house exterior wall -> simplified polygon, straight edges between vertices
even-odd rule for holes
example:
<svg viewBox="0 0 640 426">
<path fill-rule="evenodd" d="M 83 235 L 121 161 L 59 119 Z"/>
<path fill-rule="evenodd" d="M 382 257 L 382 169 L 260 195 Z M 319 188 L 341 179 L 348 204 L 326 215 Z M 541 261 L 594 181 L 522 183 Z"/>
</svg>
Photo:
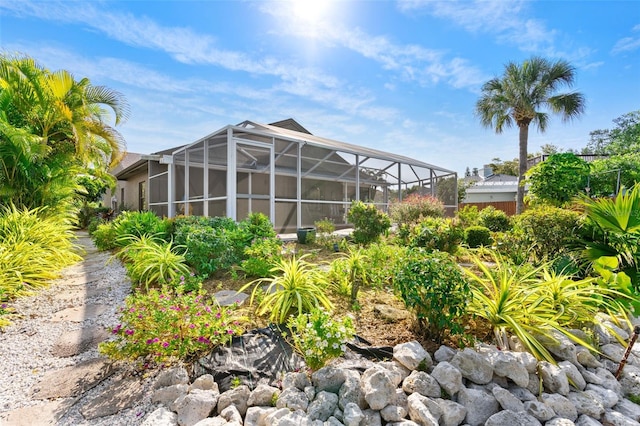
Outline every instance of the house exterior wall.
<svg viewBox="0 0 640 426">
<path fill-rule="evenodd" d="M 139 186 L 140 182 L 147 182 L 147 173 L 145 171 L 131 177 L 126 180 L 118 180 L 114 191 L 108 190 L 103 198 L 103 206 L 113 208 L 114 196 L 115 198 L 116 211 L 120 211 L 124 209 L 139 210 L 148 210 L 148 183 L 146 183 L 146 187 L 147 193 L 144 207 L 139 205 L 139 199 L 140 195 Z M 124 199 L 122 196 L 124 193 Z"/>
<path fill-rule="evenodd" d="M 465 203 L 475 203 L 490 202 L 515 201 L 516 191 L 500 192 L 470 192 L 468 188 L 464 202 Z"/>
</svg>

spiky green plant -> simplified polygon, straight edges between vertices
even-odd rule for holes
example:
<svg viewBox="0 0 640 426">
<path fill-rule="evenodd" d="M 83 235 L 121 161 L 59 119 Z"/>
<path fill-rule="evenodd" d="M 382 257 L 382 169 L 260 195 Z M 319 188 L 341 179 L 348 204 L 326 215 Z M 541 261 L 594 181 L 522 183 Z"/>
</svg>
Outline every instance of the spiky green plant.
<svg viewBox="0 0 640 426">
<path fill-rule="evenodd" d="M 561 274 L 553 275 L 547 271 L 548 264 L 533 268 L 522 266 L 513 266 L 496 254 L 492 253 L 493 266 L 489 266 L 478 256 L 471 256 L 475 269 L 464 268 L 472 284 L 473 297 L 468 306 L 468 312 L 484 319 L 490 323 L 499 346 L 507 348 L 509 333 L 516 335 L 528 351 L 541 360 L 556 362 L 540 339 L 555 341 L 554 333 L 559 332 L 576 342 L 596 352 L 595 348 L 567 331 L 570 328 L 593 324 L 597 312 L 609 308 L 615 308 L 614 299 L 617 295 L 616 291 L 597 285 L 594 279 L 573 280 L 569 277 Z"/>
<path fill-rule="evenodd" d="M 243 291 L 254 285 L 250 300 L 251 305 L 261 285 L 267 285 L 264 293 L 266 294 L 258 306 L 257 315 L 263 315 L 269 312 L 269 319 L 280 324 L 284 324 L 292 310 L 299 314 L 309 312 L 314 308 L 323 307 L 328 310 L 333 310 L 333 305 L 325 294 L 326 279 L 318 268 L 304 260 L 308 254 L 299 257 L 285 258 L 281 259 L 271 270 L 273 277 L 257 279 L 242 287 L 239 291 Z"/>
<path fill-rule="evenodd" d="M 182 247 L 174 246 L 171 242 L 166 243 L 153 236 L 146 235 L 138 236 L 131 235 L 128 239 L 129 240 L 124 249 L 118 252 L 117 256 L 126 262 L 126 267 L 130 275 L 132 282 L 142 284 L 148 289 L 150 284 L 178 283 L 181 276 L 188 276 L 191 272 L 186 263 L 184 255 L 175 252 Z"/>
</svg>

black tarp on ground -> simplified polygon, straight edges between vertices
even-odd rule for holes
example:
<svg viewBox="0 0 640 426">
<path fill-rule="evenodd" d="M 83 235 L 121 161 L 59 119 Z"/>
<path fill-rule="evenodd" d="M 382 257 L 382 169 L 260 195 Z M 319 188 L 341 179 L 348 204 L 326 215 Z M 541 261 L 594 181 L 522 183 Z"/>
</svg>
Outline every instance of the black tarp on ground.
<svg viewBox="0 0 640 426">
<path fill-rule="evenodd" d="M 240 336 L 233 337 L 231 343 L 217 348 L 209 354 L 199 359 L 193 366 L 193 378 L 206 374 L 211 374 L 218 385 L 221 393 L 239 384 L 247 385 L 251 389 L 262 383 L 277 387 L 284 373 L 299 370 L 305 368 L 305 364 L 302 358 L 295 353 L 293 349 L 285 340 L 279 330 L 275 327 L 268 327 L 250 331 Z"/>
<path fill-rule="evenodd" d="M 228 345 L 218 347 L 209 354 L 201 358 L 193 365 L 191 380 L 205 374 L 211 374 L 218 385 L 221 393 L 240 384 L 248 385 L 251 390 L 259 384 L 267 384 L 278 387 L 284 373 L 304 369 L 306 366 L 303 359 L 299 356 L 284 338 L 281 331 L 275 326 L 251 330 L 241 336 L 234 337 Z M 365 340 L 356 336 L 353 343 L 346 344 L 350 351 L 349 358 L 361 356 L 373 360 L 380 360 L 391 359 L 393 355 L 393 347 L 373 347 Z"/>
</svg>

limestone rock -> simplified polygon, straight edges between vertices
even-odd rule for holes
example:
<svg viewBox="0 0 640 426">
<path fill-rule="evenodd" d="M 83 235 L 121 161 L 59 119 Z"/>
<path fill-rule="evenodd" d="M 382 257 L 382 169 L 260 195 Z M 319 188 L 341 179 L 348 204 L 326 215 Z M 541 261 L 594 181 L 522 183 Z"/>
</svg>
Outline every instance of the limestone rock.
<svg viewBox="0 0 640 426">
<path fill-rule="evenodd" d="M 395 388 L 389 377 L 382 367 L 373 367 L 366 370 L 361 377 L 361 386 L 364 392 L 364 397 L 371 409 L 380 410 L 391 403 L 395 396 Z"/>
<path fill-rule="evenodd" d="M 337 394 L 339 391 L 346 378 L 344 369 L 328 366 L 315 371 L 312 375 L 312 382 L 315 387 L 317 392 L 324 391 L 332 392 Z"/>
<path fill-rule="evenodd" d="M 492 390 L 492 394 L 498 402 L 503 410 L 515 411 L 514 412 L 524 411 L 524 406 L 523 402 L 507 390 L 499 386 L 495 386 Z"/>
<path fill-rule="evenodd" d="M 364 418 L 364 414 L 358 405 L 354 403 L 350 402 L 345 405 L 343 416 L 343 423 L 347 426 L 359 426 L 361 422 Z"/>
<path fill-rule="evenodd" d="M 486 384 L 490 382 L 493 376 L 493 368 L 490 362 L 486 358 L 469 348 L 465 348 L 462 352 L 457 352 L 450 363 L 460 371 L 463 377 L 477 384 Z"/>
<path fill-rule="evenodd" d="M 381 417 L 387 422 L 399 422 L 403 420 L 407 416 L 408 412 L 405 408 L 395 405 L 388 405 L 380 411 Z"/>
<path fill-rule="evenodd" d="M 308 398 L 304 392 L 295 387 L 289 387 L 291 388 L 284 389 L 280 395 L 276 403 L 276 408 L 287 408 L 291 410 L 306 410 L 308 406 L 309 402 Z"/>
<path fill-rule="evenodd" d="M 567 398 L 561 395 L 557 394 L 553 394 L 543 393 L 541 397 L 541 401 L 551 408 L 559 416 L 573 421 L 577 420 L 578 416 L 576 408 L 571 401 Z"/>
<path fill-rule="evenodd" d="M 165 407 L 160 407 L 154 411 L 146 416 L 141 426 L 177 426 L 177 414 L 169 410 Z"/>
<path fill-rule="evenodd" d="M 458 403 L 464 406 L 467 411 L 467 414 L 465 418 L 466 423 L 472 426 L 476 426 L 484 424 L 491 416 L 497 413 L 500 409 L 498 402 L 492 394 L 485 390 L 462 388 L 458 395 Z"/>
<path fill-rule="evenodd" d="M 558 367 L 548 362 L 542 361 L 539 364 L 544 388 L 550 393 L 558 393 L 565 396 L 569 394 L 570 389 L 568 379 L 565 372 Z"/>
<path fill-rule="evenodd" d="M 618 395 L 614 392 L 601 386 L 590 384 L 586 386 L 586 392 L 592 395 L 601 402 L 605 409 L 614 407 L 618 403 L 619 399 Z"/>
<path fill-rule="evenodd" d="M 308 376 L 305 372 L 287 372 L 283 378 L 282 383 L 282 389 L 285 390 L 289 388 L 294 387 L 302 391 L 307 387 L 311 385 L 311 382 Z"/>
<path fill-rule="evenodd" d="M 435 378 L 423 371 L 413 371 L 402 383 L 402 388 L 408 395 L 416 392 L 428 397 L 436 398 L 441 396 L 441 388 Z"/>
<path fill-rule="evenodd" d="M 260 426 L 266 424 L 265 419 L 271 414 L 277 411 L 278 409 L 274 407 L 260 406 L 250 406 L 247 410 L 244 420 L 244 426 Z M 282 417 L 290 411 L 286 409 L 282 409 Z"/>
<path fill-rule="evenodd" d="M 425 369 L 431 368 L 433 362 L 428 352 L 416 341 L 411 341 L 412 342 L 398 344 L 394 347 L 393 352 L 394 359 L 410 370 L 416 370 L 422 364 Z"/>
<path fill-rule="evenodd" d="M 571 384 L 579 390 L 584 390 L 586 386 L 586 382 L 584 378 L 575 365 L 568 361 L 562 361 L 558 363 L 558 367 L 564 372 Z"/>
<path fill-rule="evenodd" d="M 185 384 L 179 384 L 165 387 L 153 391 L 152 398 L 152 402 L 158 402 L 167 406 L 170 408 L 172 403 L 182 396 L 186 396 L 189 390 L 189 386 Z"/>
<path fill-rule="evenodd" d="M 197 377 L 189 387 L 190 390 L 196 389 L 207 390 L 213 390 L 219 392 L 218 384 L 214 380 L 212 374 L 204 374 L 204 375 Z"/>
<path fill-rule="evenodd" d="M 415 393 L 408 396 L 409 416 L 411 420 L 423 426 L 438 426 L 438 419 L 442 413 L 440 412 L 436 415 L 430 410 L 424 402 L 426 398 L 421 396 L 420 394 Z"/>
<path fill-rule="evenodd" d="M 448 395 L 452 396 L 456 395 L 463 385 L 462 380 L 462 373 L 455 367 L 447 361 L 441 361 L 432 369 L 431 376 L 436 379 L 439 384 L 445 391 Z"/>
<path fill-rule="evenodd" d="M 602 423 L 606 425 L 615 426 L 639 426 L 640 424 L 636 421 L 629 418 L 620 413 L 613 411 L 606 411 L 602 418 Z"/>
<path fill-rule="evenodd" d="M 307 415 L 313 420 L 320 419 L 318 420 L 326 421 L 334 412 L 338 405 L 338 395 L 325 391 L 320 391 L 309 405 L 307 409 Z"/>
<path fill-rule="evenodd" d="M 485 426 L 502 426 L 506 425 L 513 426 L 541 426 L 541 423 L 534 417 L 524 412 L 516 412 L 505 410 L 492 415 L 486 420 Z"/>
<path fill-rule="evenodd" d="M 553 418 L 556 414 L 553 409 L 544 403 L 539 401 L 528 401 L 524 403 L 525 410 L 526 412 L 540 421 L 545 422 Z"/>
<path fill-rule="evenodd" d="M 339 398 L 338 406 L 343 410 L 348 403 L 355 403 L 362 409 L 366 408 L 366 402 L 363 391 L 360 384 L 360 375 L 357 371 L 351 370 L 347 370 L 345 373 L 345 380 L 340 389 L 338 394 Z"/>
<path fill-rule="evenodd" d="M 578 414 L 580 415 L 584 414 L 595 419 L 600 419 L 605 412 L 605 408 L 599 400 L 595 399 L 593 395 L 585 392 L 570 392 L 567 398 L 572 402 L 576 409 Z"/>
<path fill-rule="evenodd" d="M 225 408 L 234 405 L 243 417 L 246 412 L 248 407 L 247 403 L 251 392 L 247 385 L 242 385 L 235 388 L 229 390 L 220 394 L 218 400 L 217 405 L 217 409 L 220 414 Z"/>
<path fill-rule="evenodd" d="M 613 407 L 614 411 L 618 412 L 636 421 L 640 421 L 640 405 L 636 404 L 632 402 L 627 399 L 621 399 L 617 405 Z"/>
<path fill-rule="evenodd" d="M 466 408 L 462 405 L 453 401 L 439 398 L 435 400 L 435 401 L 442 410 L 442 415 L 439 421 L 442 426 L 457 426 L 463 423 L 466 416 L 467 412 Z"/>
<path fill-rule="evenodd" d="M 196 389 L 181 399 L 177 407 L 178 423 L 181 426 L 192 426 L 199 422 L 199 421 L 208 417 L 214 412 L 218 399 L 218 394 L 213 391 L 200 390 Z"/>
<path fill-rule="evenodd" d="M 264 384 L 259 384 L 250 394 L 246 404 L 250 407 L 253 406 L 271 406 L 280 394 L 280 390 L 278 388 Z"/>
<path fill-rule="evenodd" d="M 153 385 L 153 388 L 156 389 L 173 385 L 182 384 L 189 385 L 189 377 L 187 372 L 184 367 L 177 367 L 167 370 L 163 371 L 157 376 Z"/>
<path fill-rule="evenodd" d="M 454 357 L 457 352 L 457 351 L 447 346 L 443 345 L 438 348 L 434 354 L 434 359 L 435 357 L 436 362 L 440 363 L 445 361 L 448 362 Z"/>
<path fill-rule="evenodd" d="M 529 373 L 519 357 L 516 357 L 513 352 L 499 351 L 493 352 L 489 357 L 492 363 L 494 374 L 500 377 L 506 377 L 510 379 L 519 386 L 526 387 L 529 381 Z"/>
</svg>

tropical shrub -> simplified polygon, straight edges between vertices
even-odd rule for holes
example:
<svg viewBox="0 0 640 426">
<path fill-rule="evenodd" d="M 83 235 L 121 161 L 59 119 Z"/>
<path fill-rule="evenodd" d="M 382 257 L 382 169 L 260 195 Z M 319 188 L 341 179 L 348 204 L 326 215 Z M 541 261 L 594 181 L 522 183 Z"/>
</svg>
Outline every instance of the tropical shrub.
<svg viewBox="0 0 640 426">
<path fill-rule="evenodd" d="M 518 229 L 524 237 L 520 243 L 529 248 L 533 261 L 540 263 L 554 258 L 568 251 L 571 246 L 575 246 L 578 236 L 577 232 L 579 227 L 580 214 L 574 211 L 550 206 L 538 206 L 527 210 L 514 218 L 514 229 Z"/>
<path fill-rule="evenodd" d="M 222 307 L 210 304 L 202 292 L 185 292 L 182 287 L 172 288 L 165 286 L 160 289 L 151 288 L 147 293 L 137 292 L 127 297 L 125 305 L 120 311 L 120 323 L 112 330 L 115 340 L 100 344 L 99 351 L 112 358 L 133 361 L 141 360 L 146 362 L 167 363 L 186 361 L 199 354 L 230 341 L 234 335 L 242 334 L 242 317 L 237 314 L 236 307 Z"/>
<path fill-rule="evenodd" d="M 428 195 L 410 194 L 401 201 L 390 204 L 389 209 L 389 215 L 394 222 L 398 224 L 409 224 L 419 222 L 421 219 L 429 217 L 443 217 L 445 212 L 444 204 L 436 198 Z"/>
<path fill-rule="evenodd" d="M 394 281 L 394 288 L 408 308 L 412 310 L 416 316 L 421 329 L 426 330 L 427 335 L 440 343 L 447 329 L 453 335 L 462 333 L 464 329 L 462 319 L 471 295 L 467 281 L 454 259 L 448 253 L 436 251 L 429 253 L 422 249 L 412 249 L 400 268 Z"/>
<path fill-rule="evenodd" d="M 347 216 L 349 222 L 354 225 L 354 230 L 352 236 L 356 244 L 369 244 L 378 241 L 380 237 L 387 232 L 391 225 L 390 217 L 379 210 L 373 205 L 367 205 L 360 201 L 356 201 L 352 203 Z"/>
<path fill-rule="evenodd" d="M 81 260 L 72 241 L 75 237 L 72 231 L 71 222 L 63 217 L 44 214 L 44 208 L 32 209 L 19 209 L 12 205 L 0 208 L 0 300 L 6 300 L 18 296 L 28 294 L 30 290 L 47 285 L 48 281 L 56 278 L 61 269 Z"/>
<path fill-rule="evenodd" d="M 252 244 L 244 249 L 244 254 L 245 258 L 241 262 L 239 268 L 242 271 L 248 276 L 259 277 L 267 277 L 272 276 L 271 269 L 279 262 L 282 257 L 282 241 L 276 238 L 261 238 L 254 240 Z"/>
<path fill-rule="evenodd" d="M 529 189 L 527 196 L 531 205 L 544 204 L 550 204 L 556 206 L 563 206 L 576 196 L 584 193 L 590 171 L 590 164 L 572 153 L 557 153 L 551 155 L 544 161 L 537 164 L 526 172 Z"/>
<path fill-rule="evenodd" d="M 116 231 L 111 222 L 97 222 L 97 226 L 90 234 L 91 237 L 95 245 L 99 250 L 104 251 L 113 249 L 117 247 L 116 242 L 117 235 Z"/>
<path fill-rule="evenodd" d="M 291 331 L 291 338 L 293 345 L 303 358 L 310 369 L 317 370 L 325 366 L 328 361 L 342 355 L 346 350 L 346 343 L 353 338 L 354 330 L 351 319 L 347 317 L 340 319 L 335 319 L 332 314 L 320 309 L 314 309 L 309 313 L 292 317 L 288 320 L 287 325 Z"/>
<path fill-rule="evenodd" d="M 147 211 L 146 212 L 134 211 L 123 211 L 110 223 L 116 236 L 115 243 L 117 247 L 125 247 L 130 241 L 130 237 L 135 236 L 152 235 L 159 239 L 169 241 L 169 223 L 158 217 L 155 213 Z"/>
<path fill-rule="evenodd" d="M 268 217 L 262 213 L 251 213 L 243 220 L 238 225 L 240 230 L 246 234 L 246 240 L 245 244 L 249 245 L 252 241 L 256 239 L 275 238 L 277 234 L 274 229 L 273 225 Z"/>
<path fill-rule="evenodd" d="M 556 363 L 543 342 L 556 341 L 555 333 L 561 333 L 582 346 L 595 350 L 589 343 L 568 332 L 567 328 L 580 328 L 593 323 L 596 313 L 607 306 L 612 306 L 612 298 L 614 291 L 597 285 L 593 279 L 572 280 L 568 275 L 553 275 L 546 272 L 547 264 L 533 268 L 527 265 L 514 266 L 493 252 L 493 267 L 489 267 L 482 258 L 473 255 L 474 268 L 463 269 L 469 278 L 472 295 L 467 307 L 469 313 L 484 319 L 492 326 L 497 345 L 501 348 L 508 348 L 508 337 L 510 333 L 516 335 L 527 350 L 539 359 Z"/>
<path fill-rule="evenodd" d="M 225 217 L 205 217 L 190 216 L 173 219 L 173 239 L 176 244 L 186 247 L 185 258 L 188 264 L 195 269 L 197 275 L 209 277 L 218 271 L 226 270 L 234 265 L 239 264 L 242 259 L 244 249 L 252 239 L 239 229 L 235 221 Z"/>
<path fill-rule="evenodd" d="M 288 317 L 294 310 L 298 314 L 309 312 L 314 308 L 323 307 L 329 310 L 333 310 L 333 305 L 324 293 L 327 282 L 323 274 L 313 265 L 305 261 L 306 254 L 298 258 L 294 257 L 281 259 L 271 270 L 273 277 L 260 278 L 245 285 L 238 291 L 243 291 L 253 286 L 250 302 L 252 304 L 257 293 L 261 286 L 266 284 L 265 295 L 257 308 L 257 315 L 263 315 L 269 312 L 269 319 L 283 325 Z"/>
<path fill-rule="evenodd" d="M 457 222 L 449 218 L 427 218 L 418 223 L 411 231 L 408 244 L 412 247 L 422 247 L 430 251 L 438 250 L 454 254 L 457 250 L 464 239 L 464 230 Z"/>
<path fill-rule="evenodd" d="M 493 232 L 503 232 L 509 230 L 511 226 L 509 218 L 505 212 L 499 210 L 492 206 L 488 206 L 481 210 L 478 215 L 480 223 L 478 224 L 489 228 Z"/>
<path fill-rule="evenodd" d="M 456 216 L 462 227 L 467 228 L 471 226 L 475 226 L 480 225 L 480 219 L 479 212 L 477 206 L 473 205 L 466 205 L 457 211 Z"/>
<path fill-rule="evenodd" d="M 121 241 L 126 242 L 125 247 L 116 255 L 125 262 L 125 266 L 133 283 L 138 284 L 144 284 L 147 289 L 150 284 L 162 284 L 170 282 L 178 282 L 179 277 L 189 276 L 191 272 L 186 263 L 185 256 L 174 252 L 183 248 L 146 235 L 141 236 L 134 236 L 122 237 Z"/>
<path fill-rule="evenodd" d="M 640 185 L 636 184 L 631 190 L 623 191 L 614 199 L 603 198 L 599 199 L 591 199 L 585 198 L 580 202 L 585 208 L 588 219 L 595 227 L 598 232 L 594 232 L 586 242 L 586 248 L 582 253 L 583 257 L 590 261 L 596 260 L 604 256 L 616 257 L 618 261 L 618 270 L 623 272 L 630 277 L 636 291 L 640 291 Z"/>
<path fill-rule="evenodd" d="M 491 232 L 488 228 L 481 226 L 472 226 L 465 229 L 464 232 L 465 237 L 464 238 L 466 244 L 471 248 L 476 248 L 482 246 L 490 246 L 492 243 Z"/>
<path fill-rule="evenodd" d="M 367 281 L 370 286 L 381 288 L 387 286 L 392 285 L 397 268 L 402 264 L 409 248 L 404 245 L 387 244 L 382 242 L 369 245 L 364 252 L 367 258 L 366 266 L 367 274 Z"/>
</svg>

